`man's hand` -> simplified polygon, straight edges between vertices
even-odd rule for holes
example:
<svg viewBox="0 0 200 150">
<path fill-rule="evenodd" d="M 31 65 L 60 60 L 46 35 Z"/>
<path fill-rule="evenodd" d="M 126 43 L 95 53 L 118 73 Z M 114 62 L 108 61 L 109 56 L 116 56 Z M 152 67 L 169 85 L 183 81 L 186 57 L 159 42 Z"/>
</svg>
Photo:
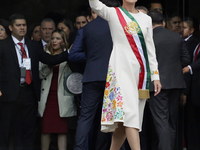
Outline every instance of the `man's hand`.
<svg viewBox="0 0 200 150">
<path fill-rule="evenodd" d="M 190 70 L 191 69 L 187 66 L 182 69 L 183 73 L 184 74 L 189 72 Z"/>
<path fill-rule="evenodd" d="M 0 90 L 0 96 L 2 96 L 2 92 Z"/>
<path fill-rule="evenodd" d="M 187 100 L 187 96 L 182 93 L 181 96 L 181 102 L 183 103 L 180 103 L 184 106 L 185 105 Z"/>
<path fill-rule="evenodd" d="M 161 85 L 160 80 L 155 80 L 153 81 L 154 83 L 154 93 L 155 91 L 154 96 L 155 96 L 159 94 L 161 90 L 162 86 Z"/>
</svg>

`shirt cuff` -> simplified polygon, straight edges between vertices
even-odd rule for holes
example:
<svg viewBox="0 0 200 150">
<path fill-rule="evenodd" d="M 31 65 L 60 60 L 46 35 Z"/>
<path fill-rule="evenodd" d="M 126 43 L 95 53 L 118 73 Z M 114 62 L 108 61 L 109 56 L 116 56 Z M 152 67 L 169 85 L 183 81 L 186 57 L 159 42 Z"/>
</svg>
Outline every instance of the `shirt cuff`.
<svg viewBox="0 0 200 150">
<path fill-rule="evenodd" d="M 151 71 L 151 81 L 158 80 L 160 80 L 159 75 L 159 74 L 158 70 L 154 70 L 156 71 Z"/>
<path fill-rule="evenodd" d="M 192 68 L 189 64 L 188 66 L 190 70 L 190 74 L 192 75 L 193 73 Z"/>
</svg>

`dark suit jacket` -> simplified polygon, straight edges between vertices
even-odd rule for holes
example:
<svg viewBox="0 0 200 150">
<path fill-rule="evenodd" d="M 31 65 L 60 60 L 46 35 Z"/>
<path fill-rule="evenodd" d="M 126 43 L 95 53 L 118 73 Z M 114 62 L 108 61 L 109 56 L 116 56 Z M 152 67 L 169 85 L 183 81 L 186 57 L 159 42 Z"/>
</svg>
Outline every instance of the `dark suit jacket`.
<svg viewBox="0 0 200 150">
<path fill-rule="evenodd" d="M 38 42 L 42 50 L 43 49 L 44 51 L 44 48 L 41 40 L 39 41 Z"/>
<path fill-rule="evenodd" d="M 73 44 L 76 37 L 77 33 L 78 30 L 77 29 L 73 30 L 72 32 L 70 32 L 68 41 L 69 45 L 69 47 Z"/>
<path fill-rule="evenodd" d="M 108 24 L 105 20 L 98 16 L 97 18 L 89 23 L 81 29 L 78 32 L 76 38 L 72 47 L 70 51 L 69 57 L 69 61 L 74 62 L 80 61 L 85 61 L 86 58 L 86 64 L 84 73 L 83 78 L 83 82 L 104 81 L 106 81 L 106 77 L 107 73 L 108 65 L 109 60 L 112 49 L 112 45 L 113 45 L 112 41 Z"/>
<path fill-rule="evenodd" d="M 0 98 L 1 101 L 9 102 L 10 101 L 15 101 L 17 98 L 20 88 L 20 70 L 16 52 L 14 43 L 12 39 L 13 38 L 7 38 L 7 39 L 0 41 L 0 89 L 2 93 L 2 95 Z M 43 50 L 38 42 L 36 42 L 29 40 L 25 39 L 25 43 L 28 48 L 29 54 L 30 59 L 31 57 L 31 67 L 32 83 L 34 86 L 35 95 L 37 100 L 39 100 L 40 96 L 40 88 L 39 67 L 39 61 L 43 62 L 43 63 L 51 65 L 55 65 L 67 60 L 68 56 L 68 52 L 64 52 L 60 55 L 58 55 L 52 56 L 43 51 Z"/>
<path fill-rule="evenodd" d="M 113 45 L 112 41 L 109 27 L 107 21 L 98 16 L 96 19 L 86 25 L 83 29 L 83 46 L 86 56 L 86 65 L 83 78 L 83 82 L 103 81 L 106 81 L 106 77 L 108 68 L 108 64 Z"/>
<path fill-rule="evenodd" d="M 85 52 L 83 50 L 83 46 L 82 42 L 83 38 L 83 29 L 79 29 L 77 32 L 77 34 L 72 47 L 69 54 L 68 59 L 70 62 L 70 67 L 73 72 L 78 72 L 83 74 L 84 72 L 86 61 Z"/>
<path fill-rule="evenodd" d="M 185 44 L 187 49 L 190 56 L 190 63 L 194 62 L 193 61 L 193 54 L 195 49 L 199 42 L 196 38 L 192 35 L 188 40 L 184 42 Z M 185 74 L 184 75 L 185 79 L 187 88 L 188 89 L 184 90 L 184 94 L 187 95 L 189 94 L 191 86 L 191 76 L 190 72 Z"/>
<path fill-rule="evenodd" d="M 196 61 L 192 62 L 190 65 L 192 69 L 193 73 L 191 76 L 191 80 L 190 93 L 190 98 L 194 105 L 195 104 L 196 106 L 200 106 L 200 52 L 197 56 L 197 57 Z"/>
<path fill-rule="evenodd" d="M 159 71 L 160 79 L 162 85 L 162 89 L 172 89 L 176 88 L 181 89 L 186 88 L 184 77 L 182 71 L 182 66 L 186 66 L 190 61 L 189 55 L 187 52 L 187 48 L 186 50 L 184 46 L 183 48 L 183 41 L 179 34 L 171 31 L 162 27 L 155 27 L 153 31 L 153 37 L 155 45 L 156 51 L 156 55 L 158 63 L 158 67 Z M 150 90 L 153 90 L 152 85 Z"/>
<path fill-rule="evenodd" d="M 81 30 L 80 28 L 77 32 L 77 34 L 72 47 L 69 54 L 68 59 L 69 61 L 74 63 L 75 62 L 86 62 L 86 56 L 84 51 L 83 50 L 83 27 Z"/>
<path fill-rule="evenodd" d="M 184 42 L 189 53 L 191 61 L 190 62 L 190 63 L 193 62 L 193 53 L 195 49 L 199 42 L 194 36 L 191 36 L 188 40 Z"/>
</svg>

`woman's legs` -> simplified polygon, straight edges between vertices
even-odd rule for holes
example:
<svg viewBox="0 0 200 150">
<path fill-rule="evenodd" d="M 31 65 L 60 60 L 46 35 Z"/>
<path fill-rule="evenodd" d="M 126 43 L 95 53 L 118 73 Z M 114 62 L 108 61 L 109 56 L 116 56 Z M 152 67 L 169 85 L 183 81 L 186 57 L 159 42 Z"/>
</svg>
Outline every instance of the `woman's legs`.
<svg viewBox="0 0 200 150">
<path fill-rule="evenodd" d="M 67 148 L 67 134 L 63 134 L 65 133 L 61 134 L 58 134 L 58 149 L 61 150 L 66 150 Z"/>
<path fill-rule="evenodd" d="M 49 133 L 47 134 L 42 134 L 41 137 L 41 150 L 49 150 L 50 142 L 50 134 Z"/>
<path fill-rule="evenodd" d="M 131 150 L 140 150 L 140 142 L 139 133 L 138 129 L 135 128 L 125 127 L 125 131 L 126 135 L 129 145 L 131 148 Z"/>
<path fill-rule="evenodd" d="M 112 141 L 111 145 L 110 150 L 119 150 L 124 142 L 127 136 L 127 138 L 128 142 L 132 150 L 140 150 L 140 144 L 139 133 L 138 129 L 128 127 L 124 127 L 123 124 L 124 123 L 118 123 L 118 127 L 114 132 L 112 137 Z"/>
<path fill-rule="evenodd" d="M 125 126 L 124 128 L 123 123 L 118 123 L 118 128 L 116 129 L 115 130 L 112 137 L 112 141 L 111 145 L 110 150 L 119 150 L 124 142 L 126 138 L 125 131 Z"/>
</svg>

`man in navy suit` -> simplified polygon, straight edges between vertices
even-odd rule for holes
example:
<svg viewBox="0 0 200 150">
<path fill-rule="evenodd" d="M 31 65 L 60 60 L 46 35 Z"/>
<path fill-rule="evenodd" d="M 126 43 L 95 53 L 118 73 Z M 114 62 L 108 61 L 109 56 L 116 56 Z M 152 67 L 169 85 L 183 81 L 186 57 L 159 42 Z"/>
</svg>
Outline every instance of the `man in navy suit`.
<svg viewBox="0 0 200 150">
<path fill-rule="evenodd" d="M 95 141 L 97 138 L 97 133 L 99 130 L 101 113 L 101 109 L 103 98 L 107 72 L 109 59 L 112 49 L 112 41 L 108 24 L 107 22 L 98 16 L 96 19 L 89 23 L 82 29 L 78 31 L 78 34 L 70 52 L 69 57 L 68 56 L 69 61 L 82 61 L 86 60 L 86 64 L 84 73 L 83 78 L 83 89 L 81 103 L 81 112 L 80 116 L 78 120 L 78 125 L 76 133 L 76 142 L 74 150 L 84 150 L 85 143 L 88 135 L 92 127 L 93 134 L 91 135 L 94 140 L 93 144 L 89 139 L 89 148 L 93 150 L 98 149 L 95 145 Z M 109 6 L 116 7 L 120 5 L 119 1 L 114 0 L 105 2 L 102 0 L 102 2 Z M 99 147 L 99 149 L 104 150 L 109 149 L 110 145 L 111 135 L 107 135 L 108 139 L 107 143 L 104 143 L 104 147 Z M 107 141 L 106 140 L 101 138 L 101 140 Z M 79 38 L 79 42 L 75 42 L 78 40 Z"/>
</svg>

